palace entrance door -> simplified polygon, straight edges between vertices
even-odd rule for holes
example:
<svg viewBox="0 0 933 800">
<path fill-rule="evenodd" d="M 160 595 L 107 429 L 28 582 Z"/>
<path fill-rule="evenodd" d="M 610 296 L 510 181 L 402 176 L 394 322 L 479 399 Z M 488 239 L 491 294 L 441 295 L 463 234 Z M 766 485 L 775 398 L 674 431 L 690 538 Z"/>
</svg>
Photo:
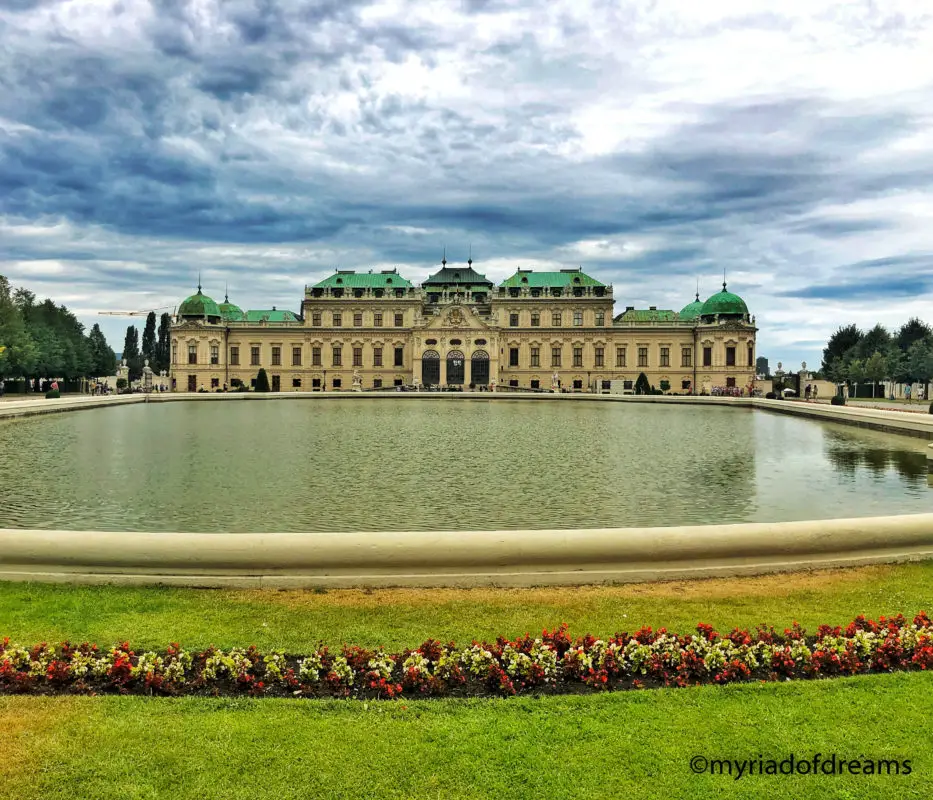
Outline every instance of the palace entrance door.
<svg viewBox="0 0 933 800">
<path fill-rule="evenodd" d="M 440 384 L 440 359 L 438 351 L 430 350 L 423 353 L 422 358 L 422 385 L 428 386 Z"/>
<path fill-rule="evenodd" d="M 471 370 L 470 383 L 480 386 L 489 384 L 489 354 L 485 351 L 477 351 L 472 354 L 471 361 Z"/>
<path fill-rule="evenodd" d="M 197 391 L 197 375 L 188 375 L 188 391 L 193 392 Z"/>
<path fill-rule="evenodd" d="M 446 383 L 452 385 L 461 385 L 464 383 L 465 371 L 465 361 L 464 354 L 460 351 L 450 351 L 447 356 L 446 363 L 447 370 Z"/>
</svg>

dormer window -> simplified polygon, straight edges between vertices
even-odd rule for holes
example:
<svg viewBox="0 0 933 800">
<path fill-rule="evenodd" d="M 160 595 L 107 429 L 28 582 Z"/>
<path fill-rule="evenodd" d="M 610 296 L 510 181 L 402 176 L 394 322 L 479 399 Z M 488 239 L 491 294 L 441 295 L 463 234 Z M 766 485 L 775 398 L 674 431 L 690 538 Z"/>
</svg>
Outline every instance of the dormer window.
<svg viewBox="0 0 933 800">
<path fill-rule="evenodd" d="M 575 277 L 573 280 L 573 283 L 576 284 L 580 284 L 580 279 L 579 277 Z"/>
<path fill-rule="evenodd" d="M 338 285 L 342 285 L 342 278 L 337 278 L 335 282 Z"/>
<path fill-rule="evenodd" d="M 459 280 L 460 278 L 460 274 L 458 273 L 454 273 L 454 278 L 455 280 Z"/>
<path fill-rule="evenodd" d="M 521 283 L 526 284 L 528 283 L 528 281 L 527 277 L 522 277 L 521 279 Z"/>
</svg>

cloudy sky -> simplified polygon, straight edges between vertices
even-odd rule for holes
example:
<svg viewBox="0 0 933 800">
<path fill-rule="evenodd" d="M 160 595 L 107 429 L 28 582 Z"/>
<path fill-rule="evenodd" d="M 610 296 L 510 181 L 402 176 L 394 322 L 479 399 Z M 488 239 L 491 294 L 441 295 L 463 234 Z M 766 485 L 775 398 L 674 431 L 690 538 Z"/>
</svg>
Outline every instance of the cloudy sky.
<svg viewBox="0 0 933 800">
<path fill-rule="evenodd" d="M 491 279 L 500 280 L 519 268 L 578 267 L 614 286 L 617 312 L 627 305 L 679 308 L 691 300 L 698 280 L 702 297 L 719 290 L 725 268 L 730 289 L 744 296 L 761 329 L 759 351 L 773 362 L 817 364 L 828 333 L 843 322 L 899 324 L 914 314 L 933 322 L 933 5 L 921 0 L 645 0 L 394 0 L 0 0 L 0 274 L 71 307 L 89 327 L 97 320 L 118 352 L 129 319 L 97 316 L 97 311 L 173 307 L 194 289 L 200 270 L 205 291 L 220 300 L 228 282 L 231 300 L 250 308 L 299 307 L 303 288 L 339 268 L 398 268 L 414 281 L 436 270 L 445 244 L 449 261 L 473 261 Z"/>
</svg>

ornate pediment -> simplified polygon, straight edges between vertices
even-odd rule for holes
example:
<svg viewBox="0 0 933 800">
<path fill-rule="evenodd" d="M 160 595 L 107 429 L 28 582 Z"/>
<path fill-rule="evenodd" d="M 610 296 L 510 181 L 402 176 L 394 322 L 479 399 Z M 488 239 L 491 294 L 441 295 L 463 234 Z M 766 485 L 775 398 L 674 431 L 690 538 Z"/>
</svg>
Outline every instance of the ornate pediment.
<svg viewBox="0 0 933 800">
<path fill-rule="evenodd" d="M 459 304 L 455 304 L 448 307 L 437 308 L 433 314 L 428 314 L 425 318 L 425 329 L 434 331 L 443 330 L 487 330 L 491 328 L 475 310 L 472 306 Z"/>
</svg>

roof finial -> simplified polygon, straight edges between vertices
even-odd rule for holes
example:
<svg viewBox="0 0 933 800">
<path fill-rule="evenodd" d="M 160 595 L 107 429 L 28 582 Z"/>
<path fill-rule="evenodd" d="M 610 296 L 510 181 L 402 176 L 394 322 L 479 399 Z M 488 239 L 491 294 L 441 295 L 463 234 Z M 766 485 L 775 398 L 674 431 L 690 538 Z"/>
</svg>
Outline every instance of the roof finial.
<svg viewBox="0 0 933 800">
<path fill-rule="evenodd" d="M 225 282 L 225 298 L 224 302 L 229 304 L 228 293 L 228 284 L 229 283 Z"/>
<path fill-rule="evenodd" d="M 201 293 L 202 288 L 201 283 L 201 274 L 199 270 L 198 279 L 198 293 Z"/>
<path fill-rule="evenodd" d="M 472 262 L 473 264 L 472 257 L 472 247 L 470 243 L 469 250 L 468 266 L 472 267 Z"/>
<path fill-rule="evenodd" d="M 699 280 L 697 277 L 697 285 L 695 299 L 697 301 L 699 301 Z"/>
<path fill-rule="evenodd" d="M 724 267 L 723 272 L 723 276 L 724 278 L 722 286 L 723 286 L 723 291 L 724 293 L 727 289 L 726 278 L 726 270 Z"/>
<path fill-rule="evenodd" d="M 446 262 L 447 264 L 446 257 L 446 246 L 444 246 L 444 252 L 442 260 L 442 267 L 446 267 Z"/>
</svg>

